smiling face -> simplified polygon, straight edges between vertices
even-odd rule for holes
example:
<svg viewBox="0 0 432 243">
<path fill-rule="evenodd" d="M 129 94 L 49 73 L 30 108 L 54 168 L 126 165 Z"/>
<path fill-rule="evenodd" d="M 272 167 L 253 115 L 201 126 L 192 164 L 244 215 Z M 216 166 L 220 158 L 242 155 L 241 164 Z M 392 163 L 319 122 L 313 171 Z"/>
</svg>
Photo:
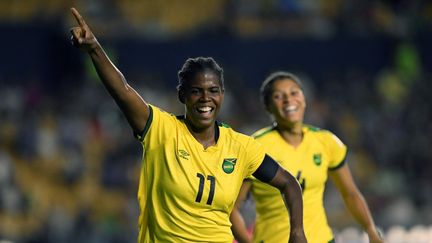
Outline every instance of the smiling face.
<svg viewBox="0 0 432 243">
<path fill-rule="evenodd" d="M 220 81 L 217 75 L 211 71 L 204 71 L 202 72 L 197 72 L 193 78 L 186 84 L 184 90 L 180 95 L 186 108 L 186 119 L 194 131 L 201 131 L 211 127 L 212 129 L 223 102 L 224 94 Z"/>
<path fill-rule="evenodd" d="M 298 125 L 299 126 L 303 125 L 303 121 L 306 105 L 305 97 L 301 88 L 297 83 L 290 79 L 279 79 L 272 84 L 272 88 L 270 97 L 267 109 L 273 115 L 276 122 L 280 125 L 291 127 Z"/>
</svg>

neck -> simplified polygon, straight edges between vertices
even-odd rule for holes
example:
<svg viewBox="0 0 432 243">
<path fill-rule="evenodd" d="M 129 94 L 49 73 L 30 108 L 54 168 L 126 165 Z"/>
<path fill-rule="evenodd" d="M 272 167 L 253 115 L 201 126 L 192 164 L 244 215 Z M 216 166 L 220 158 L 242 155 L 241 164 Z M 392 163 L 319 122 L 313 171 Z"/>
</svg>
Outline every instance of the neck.
<svg viewBox="0 0 432 243">
<path fill-rule="evenodd" d="M 277 123 L 276 122 L 276 127 L 278 131 L 284 140 L 288 143 L 295 147 L 299 146 L 303 139 L 303 129 L 302 131 L 303 124 L 301 123 L 292 124 L 288 125 L 284 125 Z"/>
<path fill-rule="evenodd" d="M 194 127 L 186 121 L 187 128 L 195 139 L 206 149 L 211 146 L 215 145 L 217 141 L 216 134 L 216 125 L 214 124 L 211 126 L 202 129 Z"/>
</svg>

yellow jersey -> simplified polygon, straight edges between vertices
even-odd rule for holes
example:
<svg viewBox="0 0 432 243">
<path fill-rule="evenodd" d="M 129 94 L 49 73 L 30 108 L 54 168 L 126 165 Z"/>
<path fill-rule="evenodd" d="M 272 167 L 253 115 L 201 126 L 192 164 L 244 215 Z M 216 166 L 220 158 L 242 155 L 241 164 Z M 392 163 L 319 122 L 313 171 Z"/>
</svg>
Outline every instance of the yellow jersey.
<svg viewBox="0 0 432 243">
<path fill-rule="evenodd" d="M 265 155 L 263 147 L 251 137 L 238 133 L 225 124 L 217 122 L 216 130 L 219 135 L 216 144 L 205 149 L 190 133 L 183 119 L 163 111 L 154 106 L 150 105 L 150 115 L 146 127 L 141 135 L 136 135 L 143 147 L 142 165 L 138 193 L 138 199 L 140 207 L 139 231 L 138 242 L 232 242 L 231 224 L 229 218 L 243 180 L 255 172 L 263 160 Z"/>
<path fill-rule="evenodd" d="M 327 243 L 333 239 L 333 235 L 331 229 L 328 224 L 323 203 L 323 196 L 328 174 L 328 170 L 333 170 L 341 167 L 344 163 L 347 150 L 346 146 L 331 132 L 310 126 L 304 124 L 303 129 L 303 139 L 300 145 L 296 148 L 285 141 L 274 127 L 267 127 L 260 130 L 253 134 L 257 141 L 263 145 L 267 154 L 277 161 L 284 168 L 297 178 L 303 190 L 303 200 L 304 216 L 303 221 L 306 237 L 310 243 Z M 251 190 L 256 203 L 256 219 L 254 233 L 254 242 L 275 243 L 288 242 L 289 222 L 289 216 L 279 190 L 257 180 L 253 178 Z"/>
</svg>

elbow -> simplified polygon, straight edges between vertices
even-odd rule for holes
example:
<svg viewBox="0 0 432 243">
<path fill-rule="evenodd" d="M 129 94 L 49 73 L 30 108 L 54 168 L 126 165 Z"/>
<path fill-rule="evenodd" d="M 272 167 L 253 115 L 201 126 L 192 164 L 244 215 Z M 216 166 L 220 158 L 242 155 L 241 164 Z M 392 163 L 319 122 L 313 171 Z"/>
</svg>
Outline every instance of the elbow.
<svg viewBox="0 0 432 243">
<path fill-rule="evenodd" d="M 287 171 L 284 171 L 285 176 L 286 180 L 286 186 L 291 187 L 298 187 L 300 190 L 300 185 L 297 179 L 291 174 Z"/>
<path fill-rule="evenodd" d="M 302 189 L 301 186 L 296 178 L 294 177 L 288 172 L 284 170 L 283 173 L 283 183 L 282 183 L 280 188 L 281 192 L 291 192 L 295 191 L 297 195 L 297 193 L 301 194 L 302 193 Z"/>
<path fill-rule="evenodd" d="M 117 93 L 117 99 L 124 102 L 128 100 L 133 94 L 134 96 L 135 91 L 125 80 L 123 86 L 120 90 L 121 91 Z"/>
</svg>

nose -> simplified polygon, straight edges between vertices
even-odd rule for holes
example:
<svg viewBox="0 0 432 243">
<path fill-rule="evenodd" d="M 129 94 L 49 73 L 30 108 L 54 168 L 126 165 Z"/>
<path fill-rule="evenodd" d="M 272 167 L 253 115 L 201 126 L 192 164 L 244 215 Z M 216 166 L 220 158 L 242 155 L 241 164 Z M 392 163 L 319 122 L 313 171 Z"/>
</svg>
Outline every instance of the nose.
<svg viewBox="0 0 432 243">
<path fill-rule="evenodd" d="M 205 90 L 202 92 L 201 98 L 200 96 L 200 100 L 205 102 L 210 100 L 210 95 L 209 91 Z"/>
<path fill-rule="evenodd" d="M 285 103 L 289 103 L 289 102 L 292 97 L 288 94 L 284 94 L 283 97 L 283 102 Z"/>
</svg>

